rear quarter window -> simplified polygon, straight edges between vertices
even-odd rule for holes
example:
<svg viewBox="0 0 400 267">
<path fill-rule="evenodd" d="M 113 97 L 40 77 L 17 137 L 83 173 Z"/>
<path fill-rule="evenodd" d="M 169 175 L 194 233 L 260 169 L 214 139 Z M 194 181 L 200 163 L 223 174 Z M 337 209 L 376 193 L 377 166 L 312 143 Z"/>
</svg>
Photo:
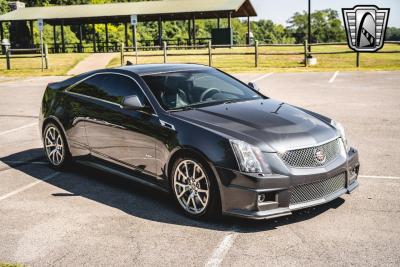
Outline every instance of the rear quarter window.
<svg viewBox="0 0 400 267">
<path fill-rule="evenodd" d="M 146 103 L 145 98 L 141 89 L 135 81 L 128 77 L 123 75 L 115 74 L 98 74 L 80 83 L 71 89 L 70 88 L 70 92 L 76 93 L 96 98 L 118 104 L 122 103 L 124 97 L 132 95 L 137 95 L 142 102 L 142 103 Z"/>
</svg>

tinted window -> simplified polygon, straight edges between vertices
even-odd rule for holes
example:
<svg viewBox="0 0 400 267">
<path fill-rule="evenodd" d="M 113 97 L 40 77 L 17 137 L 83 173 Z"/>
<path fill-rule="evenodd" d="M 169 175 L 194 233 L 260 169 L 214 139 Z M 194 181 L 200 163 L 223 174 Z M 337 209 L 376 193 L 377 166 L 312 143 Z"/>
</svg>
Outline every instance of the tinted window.
<svg viewBox="0 0 400 267">
<path fill-rule="evenodd" d="M 124 76 L 116 74 L 98 74 L 88 79 L 74 87 L 69 91 L 81 94 L 120 104 L 125 96 L 133 95 L 137 95 L 142 102 L 145 103 L 145 98 L 141 90 L 137 84 L 131 78 Z"/>
<path fill-rule="evenodd" d="M 249 87 L 221 72 L 213 69 L 208 69 L 204 70 L 193 70 L 162 73 L 141 76 L 145 81 L 159 102 L 166 110 L 181 109 L 190 106 L 194 107 L 196 106 L 215 105 L 229 101 L 244 101 L 263 98 L 263 96 L 249 88 Z"/>
</svg>

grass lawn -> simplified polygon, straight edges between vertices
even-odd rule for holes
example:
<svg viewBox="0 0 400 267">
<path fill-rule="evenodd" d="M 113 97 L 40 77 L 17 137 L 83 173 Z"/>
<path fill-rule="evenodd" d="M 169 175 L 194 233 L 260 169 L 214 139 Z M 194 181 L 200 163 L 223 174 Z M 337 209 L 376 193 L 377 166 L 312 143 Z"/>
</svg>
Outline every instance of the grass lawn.
<svg viewBox="0 0 400 267">
<path fill-rule="evenodd" d="M 6 60 L 4 56 L 0 56 L 0 76 L 16 76 L 20 77 L 33 76 L 43 76 L 62 75 L 66 75 L 66 73 L 80 61 L 86 57 L 91 54 L 85 54 L 72 53 L 68 54 L 49 54 L 49 69 L 41 71 L 41 58 L 11 58 L 11 70 L 6 70 Z"/>
<path fill-rule="evenodd" d="M 304 55 L 259 56 L 259 68 L 254 68 L 254 55 L 213 55 L 213 66 L 231 73 L 246 72 L 254 72 L 315 71 L 332 71 L 341 70 L 345 71 L 364 70 L 400 70 L 400 53 L 381 53 L 364 53 L 360 54 L 360 68 L 356 68 L 356 53 L 327 55 L 316 55 L 318 62 L 316 66 L 304 67 L 303 61 Z M 188 56 L 167 56 L 167 63 L 191 63 L 208 64 L 208 55 L 190 55 Z M 139 55 L 157 54 L 159 56 L 151 57 L 138 57 L 138 64 L 153 63 L 163 63 L 163 51 L 147 51 L 145 52 L 139 52 Z M 282 52 L 304 52 L 304 47 L 259 47 L 259 53 Z M 312 52 L 318 52 L 351 51 L 346 45 L 332 45 L 328 46 L 312 47 Z M 254 52 L 254 48 L 220 48 L 213 49 L 213 53 L 221 53 L 228 52 L 232 53 L 249 52 Z M 200 49 L 198 50 L 172 50 L 168 53 L 180 54 L 178 53 L 208 53 L 208 49 Z M 400 45 L 394 44 L 386 44 L 381 51 L 400 51 Z M 109 62 L 109 67 L 120 66 L 120 57 L 117 57 Z M 130 56 L 126 56 L 125 59 L 135 63 L 134 53 L 129 52 Z"/>
</svg>

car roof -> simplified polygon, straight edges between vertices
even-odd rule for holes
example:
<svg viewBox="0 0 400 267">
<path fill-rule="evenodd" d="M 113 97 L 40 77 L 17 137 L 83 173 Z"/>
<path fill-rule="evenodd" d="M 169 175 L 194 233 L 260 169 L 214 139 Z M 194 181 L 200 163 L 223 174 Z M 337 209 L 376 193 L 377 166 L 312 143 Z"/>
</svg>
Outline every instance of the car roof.
<svg viewBox="0 0 400 267">
<path fill-rule="evenodd" d="M 141 76 L 150 74 L 161 73 L 180 71 L 196 70 L 200 70 L 210 68 L 210 67 L 204 65 L 194 64 L 143 64 L 139 65 L 129 65 L 116 68 L 119 69 L 130 71 L 137 74 Z"/>
</svg>

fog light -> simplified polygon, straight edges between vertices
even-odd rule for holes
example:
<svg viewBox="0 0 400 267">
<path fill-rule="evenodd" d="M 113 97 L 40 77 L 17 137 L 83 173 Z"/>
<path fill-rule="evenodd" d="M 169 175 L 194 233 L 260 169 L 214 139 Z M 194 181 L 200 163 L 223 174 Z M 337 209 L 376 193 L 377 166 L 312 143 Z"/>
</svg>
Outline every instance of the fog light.
<svg viewBox="0 0 400 267">
<path fill-rule="evenodd" d="M 357 166 L 353 168 L 349 171 L 349 184 L 352 184 L 357 178 L 359 170 L 359 166 Z"/>
<path fill-rule="evenodd" d="M 258 202 L 260 203 L 264 202 L 266 198 L 265 194 L 259 194 L 258 197 Z"/>
</svg>

